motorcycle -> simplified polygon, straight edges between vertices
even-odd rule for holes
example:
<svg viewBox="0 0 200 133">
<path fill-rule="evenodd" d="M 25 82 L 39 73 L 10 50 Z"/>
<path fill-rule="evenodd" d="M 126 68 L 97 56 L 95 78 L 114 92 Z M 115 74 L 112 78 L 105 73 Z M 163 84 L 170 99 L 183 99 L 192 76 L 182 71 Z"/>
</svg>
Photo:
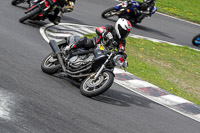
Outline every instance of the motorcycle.
<svg viewBox="0 0 200 133">
<path fill-rule="evenodd" d="M 42 0 L 40 1 L 34 5 L 29 8 L 25 13 L 26 15 L 24 17 L 20 18 L 21 19 L 18 21 L 22 23 L 28 19 L 35 20 L 44 20 L 48 17 L 46 17 L 48 13 L 52 12 L 57 6 L 57 0 Z"/>
<path fill-rule="evenodd" d="M 155 13 L 157 11 L 157 7 L 155 5 L 153 8 L 151 12 L 140 11 L 141 13 L 140 15 L 134 16 L 133 17 L 134 9 L 139 9 L 139 2 L 135 1 L 125 1 L 121 3 L 102 12 L 102 18 L 106 18 L 106 19 L 110 17 L 117 16 L 120 18 L 124 18 L 128 20 L 133 24 L 141 23 L 142 20 L 146 17 L 151 17 L 151 15 Z"/>
<path fill-rule="evenodd" d="M 41 68 L 43 72 L 51 75 L 59 72 L 63 72 L 71 79 L 76 82 L 81 83 L 80 88 L 80 90 L 81 94 L 87 97 L 93 97 L 99 95 L 103 93 L 110 88 L 113 83 L 114 79 L 114 75 L 113 71 L 115 66 L 123 67 L 122 56 L 116 51 L 114 46 L 113 46 L 109 48 L 104 46 L 104 44 L 99 44 L 94 48 L 87 49 L 81 48 L 73 49 L 67 52 L 65 50 L 66 46 L 73 44 L 76 44 L 80 38 L 79 36 L 71 35 L 68 40 L 67 43 L 60 43 L 53 40 L 50 41 L 49 44 L 52 49 L 53 52 L 51 53 L 42 61 Z"/>
<path fill-rule="evenodd" d="M 200 46 L 200 34 L 196 35 L 192 40 L 192 44 L 195 46 Z"/>
<path fill-rule="evenodd" d="M 14 7 L 15 6 L 22 3 L 26 3 L 26 1 L 29 5 L 30 4 L 30 0 L 12 0 L 11 3 Z"/>
</svg>

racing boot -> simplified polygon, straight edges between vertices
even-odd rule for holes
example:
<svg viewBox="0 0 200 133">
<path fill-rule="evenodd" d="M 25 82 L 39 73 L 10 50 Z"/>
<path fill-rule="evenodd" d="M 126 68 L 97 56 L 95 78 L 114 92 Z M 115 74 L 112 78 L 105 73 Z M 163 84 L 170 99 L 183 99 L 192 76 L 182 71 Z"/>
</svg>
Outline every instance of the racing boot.
<svg viewBox="0 0 200 133">
<path fill-rule="evenodd" d="M 69 50 L 76 48 L 76 45 L 72 43 L 68 45 L 67 45 L 64 50 L 66 55 L 71 51 Z"/>
<path fill-rule="evenodd" d="M 62 18 L 58 16 L 54 19 L 53 23 L 56 25 L 58 25 L 60 23 L 61 19 Z"/>
<path fill-rule="evenodd" d="M 57 16 L 56 18 L 54 15 L 50 14 L 48 14 L 47 17 L 49 20 L 50 21 L 56 25 L 58 25 L 60 23 L 61 17 Z"/>
<path fill-rule="evenodd" d="M 53 23 L 56 25 L 58 25 L 60 23 L 62 15 L 62 12 L 58 10 L 56 12 L 55 10 L 54 19 Z"/>
</svg>

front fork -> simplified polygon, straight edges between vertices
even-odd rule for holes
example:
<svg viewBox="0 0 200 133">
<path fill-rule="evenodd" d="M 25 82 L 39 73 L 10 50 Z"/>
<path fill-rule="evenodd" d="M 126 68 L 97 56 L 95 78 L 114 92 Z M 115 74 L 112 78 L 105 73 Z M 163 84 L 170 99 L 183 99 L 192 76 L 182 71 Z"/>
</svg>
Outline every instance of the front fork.
<svg viewBox="0 0 200 133">
<path fill-rule="evenodd" d="M 63 71 L 66 72 L 66 70 L 63 59 L 61 55 L 61 53 L 62 53 L 57 45 L 57 43 L 53 40 L 52 39 L 49 43 L 50 46 L 54 54 L 56 55 L 61 66 Z"/>
<path fill-rule="evenodd" d="M 95 75 L 94 78 L 94 80 L 96 80 L 102 72 L 109 61 L 113 55 L 115 53 L 111 53 L 107 59 L 98 71 Z M 93 77 L 94 76 L 90 77 L 93 78 Z"/>
</svg>

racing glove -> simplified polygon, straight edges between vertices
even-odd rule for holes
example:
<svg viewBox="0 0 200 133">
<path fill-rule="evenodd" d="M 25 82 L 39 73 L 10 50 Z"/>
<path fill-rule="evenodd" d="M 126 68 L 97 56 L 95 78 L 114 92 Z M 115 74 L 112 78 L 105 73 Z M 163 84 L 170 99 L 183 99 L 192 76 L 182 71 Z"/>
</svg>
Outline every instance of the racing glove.
<svg viewBox="0 0 200 133">
<path fill-rule="evenodd" d="M 109 32 L 104 32 L 103 34 L 102 32 L 102 37 L 105 38 L 110 39 L 108 40 L 113 40 L 113 35 Z"/>
<path fill-rule="evenodd" d="M 126 69 L 128 66 L 128 62 L 125 60 L 123 64 L 123 67 Z"/>
</svg>

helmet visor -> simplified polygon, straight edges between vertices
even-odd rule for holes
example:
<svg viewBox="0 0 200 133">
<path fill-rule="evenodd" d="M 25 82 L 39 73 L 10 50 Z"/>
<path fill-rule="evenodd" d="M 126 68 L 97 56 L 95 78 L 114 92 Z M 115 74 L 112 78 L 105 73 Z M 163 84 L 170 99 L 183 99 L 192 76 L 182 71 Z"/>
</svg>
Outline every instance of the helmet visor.
<svg viewBox="0 0 200 133">
<path fill-rule="evenodd" d="M 121 25 L 118 25 L 119 32 L 121 37 L 121 39 L 125 39 L 129 34 L 130 33 L 130 29 L 126 30 L 121 27 Z"/>
</svg>

